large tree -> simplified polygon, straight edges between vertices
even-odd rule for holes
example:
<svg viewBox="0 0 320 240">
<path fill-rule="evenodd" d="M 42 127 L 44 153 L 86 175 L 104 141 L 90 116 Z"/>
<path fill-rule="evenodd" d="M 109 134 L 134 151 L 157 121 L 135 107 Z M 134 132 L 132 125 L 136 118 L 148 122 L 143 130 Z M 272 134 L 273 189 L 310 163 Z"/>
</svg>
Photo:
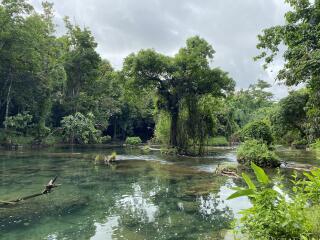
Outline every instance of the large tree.
<svg viewBox="0 0 320 240">
<path fill-rule="evenodd" d="M 260 109 L 265 109 L 271 107 L 273 103 L 273 94 L 268 89 L 272 86 L 266 82 L 262 80 L 258 80 L 258 82 L 250 85 L 248 89 L 242 89 L 236 92 L 231 96 L 227 100 L 227 108 L 230 112 L 230 119 L 232 118 L 237 124 L 241 129 L 245 125 L 252 120 L 257 117 L 256 114 Z"/>
<path fill-rule="evenodd" d="M 297 132 L 301 139 L 305 139 L 307 134 L 307 119 L 306 106 L 309 99 L 309 94 L 306 89 L 302 89 L 298 91 L 293 91 L 286 97 L 280 100 L 275 113 L 271 118 L 271 121 L 277 137 L 281 138 L 289 132 Z"/>
<path fill-rule="evenodd" d="M 308 113 L 309 117 L 309 126 L 314 137 L 320 137 L 320 63 L 320 46 L 319 42 L 320 30 L 320 1 L 316 0 L 312 1 L 308 0 L 285 0 L 292 7 L 285 15 L 286 24 L 276 26 L 263 30 L 262 34 L 258 36 L 259 40 L 258 49 L 261 49 L 261 54 L 256 58 L 265 60 L 266 66 L 274 60 L 278 53 L 282 44 L 286 47 L 283 56 L 285 62 L 283 67 L 278 74 L 278 79 L 282 81 L 289 86 L 297 85 L 303 82 L 310 90 L 310 97 Z"/>
<path fill-rule="evenodd" d="M 170 129 L 170 144 L 175 147 L 182 146 L 179 142 L 180 137 L 179 124 L 179 118 L 181 118 L 182 107 L 185 106 L 188 112 L 188 120 L 196 114 L 200 114 L 198 103 L 201 97 L 207 94 L 211 94 L 217 97 L 223 96 L 228 91 L 232 90 L 234 86 L 233 80 L 229 78 L 227 74 L 221 70 L 210 66 L 210 62 L 213 58 L 214 52 L 213 48 L 202 38 L 196 36 L 188 39 L 185 47 L 181 48 L 177 54 L 173 57 L 166 56 L 150 49 L 140 51 L 136 54 L 131 54 L 125 59 L 124 66 L 124 71 L 129 80 L 133 81 L 137 89 L 148 89 L 152 92 L 156 91 L 158 109 L 168 112 L 171 120 Z M 194 124 L 200 123 L 195 121 Z"/>
<path fill-rule="evenodd" d="M 25 71 L 25 63 L 24 65 L 25 55 L 29 53 L 27 49 L 24 49 L 24 42 L 27 37 L 24 29 L 26 20 L 24 16 L 28 16 L 32 10 L 32 6 L 22 1 L 7 0 L 1 2 L 0 9 L 0 68 L 1 90 L 0 108 L 2 109 L 1 114 L 1 121 L 5 120 L 10 115 L 10 107 L 12 100 L 12 96 L 15 91 L 16 84 L 19 78 L 21 78 L 21 73 Z M 6 124 L 4 128 L 7 128 Z"/>
<path fill-rule="evenodd" d="M 85 97 L 92 88 L 96 83 L 99 77 L 99 72 L 101 65 L 101 59 L 99 55 L 96 51 L 97 44 L 90 30 L 86 28 L 82 29 L 76 25 L 72 25 L 68 18 L 65 18 L 66 27 L 68 31 L 65 37 L 65 41 L 67 46 L 67 51 L 65 57 L 65 69 L 67 74 L 66 95 L 68 104 L 70 108 L 68 112 L 74 113 L 80 110 L 81 106 L 81 102 L 84 102 L 82 97 Z"/>
<path fill-rule="evenodd" d="M 51 96 L 55 82 L 64 77 L 64 70 L 59 59 L 60 54 L 59 45 L 54 34 L 54 26 L 52 22 L 52 4 L 45 2 L 43 4 L 43 14 L 38 14 L 25 0 L 4 0 L 0 6 L 0 80 L 1 78 L 0 86 L 1 90 L 0 97 L 1 115 L 0 120 L 6 120 L 10 114 L 16 114 L 23 111 L 31 111 L 39 134 L 45 129 L 46 121 L 51 109 Z"/>
</svg>

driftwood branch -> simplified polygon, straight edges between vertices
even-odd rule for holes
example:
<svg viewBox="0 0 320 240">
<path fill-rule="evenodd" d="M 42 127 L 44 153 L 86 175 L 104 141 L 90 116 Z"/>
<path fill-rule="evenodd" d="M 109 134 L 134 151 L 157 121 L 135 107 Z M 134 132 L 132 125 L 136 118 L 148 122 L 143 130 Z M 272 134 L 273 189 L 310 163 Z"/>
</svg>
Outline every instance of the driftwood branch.
<svg viewBox="0 0 320 240">
<path fill-rule="evenodd" d="M 60 185 L 55 184 L 55 183 L 57 179 L 57 175 L 55 178 L 51 179 L 42 191 L 42 192 L 30 195 L 20 198 L 10 201 L 0 201 L 0 205 L 10 205 L 15 204 L 19 202 L 33 198 L 47 194 L 52 192 L 53 188 L 55 188 L 59 186 Z"/>
<path fill-rule="evenodd" d="M 233 178 L 238 178 L 236 179 L 241 178 L 237 173 L 231 171 L 227 171 L 223 170 L 221 171 L 221 175 L 226 176 Z"/>
</svg>

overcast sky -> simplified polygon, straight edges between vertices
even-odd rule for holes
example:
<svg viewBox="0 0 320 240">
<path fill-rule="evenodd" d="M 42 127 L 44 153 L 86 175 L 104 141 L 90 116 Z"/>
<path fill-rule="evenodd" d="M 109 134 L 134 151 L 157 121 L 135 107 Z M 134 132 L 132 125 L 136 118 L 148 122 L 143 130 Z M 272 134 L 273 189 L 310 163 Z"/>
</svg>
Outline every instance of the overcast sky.
<svg viewBox="0 0 320 240">
<path fill-rule="evenodd" d="M 117 70 L 121 68 L 124 57 L 143 48 L 152 48 L 165 54 L 172 55 L 176 53 L 178 49 L 184 45 L 187 38 L 194 35 L 198 35 L 206 39 L 216 50 L 214 65 L 228 71 L 237 83 L 237 89 L 245 88 L 259 79 L 267 80 L 273 85 L 272 90 L 278 98 L 286 94 L 286 88 L 275 83 L 274 78 L 275 73 L 281 64 L 279 60 L 273 67 L 273 72 L 263 70 L 260 62 L 255 62 L 251 59 L 258 53 L 255 47 L 257 43 L 257 36 L 263 28 L 283 23 L 283 15 L 288 10 L 288 6 L 284 4 L 284 0 L 53 0 L 55 7 L 56 21 L 60 30 L 63 26 L 62 17 L 67 16 L 81 26 L 89 27 L 98 42 L 98 51 L 102 57 L 108 59 Z M 30 0 L 36 7 L 40 7 L 40 0 Z"/>
</svg>

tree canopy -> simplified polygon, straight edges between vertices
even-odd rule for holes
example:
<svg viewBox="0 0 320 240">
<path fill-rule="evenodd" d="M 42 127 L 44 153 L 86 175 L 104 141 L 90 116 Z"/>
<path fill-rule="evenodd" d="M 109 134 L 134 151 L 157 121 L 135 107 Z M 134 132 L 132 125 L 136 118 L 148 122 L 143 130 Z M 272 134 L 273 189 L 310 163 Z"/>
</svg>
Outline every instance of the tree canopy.
<svg viewBox="0 0 320 240">
<path fill-rule="evenodd" d="M 320 31 L 320 0 L 313 1 L 305 0 L 287 0 L 286 2 L 292 7 L 285 15 L 286 24 L 276 26 L 263 30 L 262 34 L 258 36 L 260 42 L 257 46 L 261 53 L 256 59 L 264 59 L 266 66 L 271 63 L 280 51 L 280 46 L 284 45 L 286 48 L 283 54 L 283 58 L 285 62 L 283 67 L 279 72 L 277 77 L 287 85 L 291 86 L 303 83 L 310 89 L 310 100 L 308 105 L 309 127 L 313 129 L 310 132 L 312 138 L 320 137 L 320 129 L 319 125 L 320 113 L 320 103 L 319 99 L 320 93 L 320 69 L 319 65 L 320 53 L 320 47 L 318 42 Z"/>
<path fill-rule="evenodd" d="M 157 101 L 156 105 L 158 109 L 170 113 L 170 144 L 175 147 L 185 148 L 184 141 L 190 137 L 190 139 L 196 140 L 197 136 L 193 133 L 193 129 L 197 129 L 196 132 L 199 133 L 199 127 L 203 126 L 205 119 L 209 116 L 204 116 L 204 112 L 200 113 L 199 103 L 200 99 L 208 93 L 216 97 L 222 97 L 234 89 L 234 81 L 229 77 L 227 73 L 218 68 L 212 68 L 209 63 L 213 58 L 214 52 L 213 48 L 202 38 L 196 36 L 188 39 L 185 47 L 181 48 L 177 54 L 173 57 L 168 56 L 158 53 L 152 49 L 142 50 L 135 54 L 132 54 L 125 59 L 124 66 L 124 72 L 128 79 L 133 82 L 133 86 L 140 89 L 156 89 Z M 186 121 L 192 121 L 192 127 L 186 123 L 188 136 L 179 136 L 182 132 L 182 111 L 186 111 L 187 116 Z M 201 136 L 197 139 L 202 143 L 205 136 Z"/>
</svg>

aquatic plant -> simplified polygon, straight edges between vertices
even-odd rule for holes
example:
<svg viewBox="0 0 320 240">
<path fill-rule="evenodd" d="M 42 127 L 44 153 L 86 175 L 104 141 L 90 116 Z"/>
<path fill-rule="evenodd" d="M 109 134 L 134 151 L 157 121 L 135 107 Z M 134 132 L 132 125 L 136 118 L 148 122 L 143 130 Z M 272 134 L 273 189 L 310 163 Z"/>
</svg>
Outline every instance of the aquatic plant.
<svg viewBox="0 0 320 240">
<path fill-rule="evenodd" d="M 108 156 L 108 162 L 112 162 L 116 161 L 117 155 L 117 154 L 114 150 L 111 154 L 111 155 Z"/>
<path fill-rule="evenodd" d="M 268 148 L 267 144 L 264 143 L 260 141 L 252 139 L 253 140 L 248 140 L 241 144 L 237 151 L 237 158 L 238 162 L 245 165 L 250 166 L 251 162 L 253 162 L 257 165 L 261 167 L 278 167 L 280 166 L 280 162 L 276 154 Z"/>
<path fill-rule="evenodd" d="M 97 164 L 102 164 L 100 163 L 108 164 L 108 165 L 113 162 L 115 162 L 117 157 L 117 153 L 116 152 L 112 152 L 111 155 L 105 156 L 107 155 L 100 154 L 96 155 L 94 159 L 96 165 Z"/>
<path fill-rule="evenodd" d="M 97 155 L 96 155 L 94 159 L 95 163 L 95 164 L 104 163 L 106 160 L 107 159 L 105 155 L 99 154 Z"/>
<path fill-rule="evenodd" d="M 141 148 L 144 153 L 148 153 L 152 150 L 151 149 L 149 145 L 146 145 Z"/>
</svg>

